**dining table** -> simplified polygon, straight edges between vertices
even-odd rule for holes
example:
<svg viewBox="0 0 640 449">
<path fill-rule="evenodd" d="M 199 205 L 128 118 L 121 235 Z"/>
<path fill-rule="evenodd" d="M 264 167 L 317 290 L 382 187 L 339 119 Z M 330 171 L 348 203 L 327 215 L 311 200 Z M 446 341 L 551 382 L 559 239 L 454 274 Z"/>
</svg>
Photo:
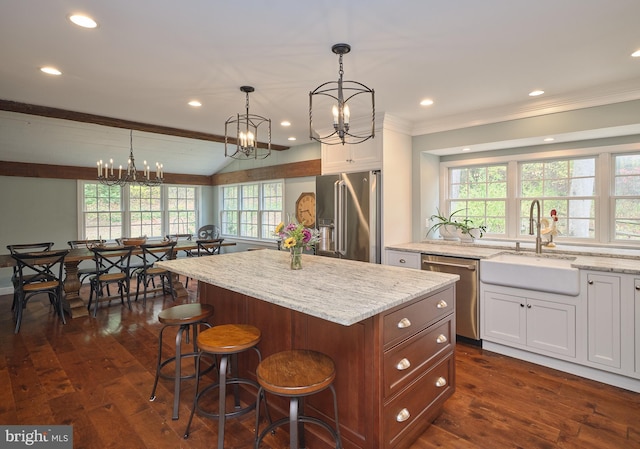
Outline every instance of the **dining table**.
<svg viewBox="0 0 640 449">
<path fill-rule="evenodd" d="M 64 266 L 65 276 L 63 286 L 64 291 L 63 306 L 64 310 L 72 318 L 80 317 L 89 315 L 86 302 L 80 295 L 81 284 L 78 275 L 78 267 L 81 262 L 85 260 L 92 260 L 94 255 L 90 248 L 86 247 L 70 249 L 64 261 Z M 198 245 L 196 240 L 180 240 L 175 243 L 174 258 L 181 251 L 189 252 L 198 249 Z M 172 284 L 178 298 L 183 298 L 188 295 L 186 289 L 180 281 L 177 274 L 172 274 Z M 9 254 L 0 254 L 0 268 L 12 267 L 16 265 L 15 259 Z M 235 246 L 236 242 L 223 242 L 221 243 L 212 243 L 212 245 L 219 245 L 223 247 Z M 142 255 L 142 249 L 138 246 L 135 246 L 132 255 Z M 148 245 L 155 241 L 147 241 Z"/>
</svg>

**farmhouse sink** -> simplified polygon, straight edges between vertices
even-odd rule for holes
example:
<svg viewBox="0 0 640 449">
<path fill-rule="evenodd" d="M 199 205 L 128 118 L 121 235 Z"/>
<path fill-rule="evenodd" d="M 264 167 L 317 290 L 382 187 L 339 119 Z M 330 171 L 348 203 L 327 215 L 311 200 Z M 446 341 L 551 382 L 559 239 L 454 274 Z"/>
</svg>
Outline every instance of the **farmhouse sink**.
<svg viewBox="0 0 640 449">
<path fill-rule="evenodd" d="M 559 294 L 575 296 L 579 294 L 580 289 L 579 282 L 579 269 L 570 267 L 576 257 L 564 257 L 556 255 L 545 255 L 526 253 L 501 253 L 495 256 L 480 261 L 480 278 L 483 283 L 499 285 Z"/>
</svg>

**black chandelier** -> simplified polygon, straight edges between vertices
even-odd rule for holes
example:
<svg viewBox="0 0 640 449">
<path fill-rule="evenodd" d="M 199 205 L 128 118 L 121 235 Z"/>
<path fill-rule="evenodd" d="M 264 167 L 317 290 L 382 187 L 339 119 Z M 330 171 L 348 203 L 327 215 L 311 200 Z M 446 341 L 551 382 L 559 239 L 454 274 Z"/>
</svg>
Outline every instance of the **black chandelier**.
<svg viewBox="0 0 640 449">
<path fill-rule="evenodd" d="M 350 45 L 343 43 L 332 45 L 332 52 L 339 55 L 339 76 L 338 81 L 330 81 L 322 84 L 309 93 L 309 124 L 310 138 L 327 145 L 344 144 L 356 144 L 361 143 L 375 136 L 375 107 L 374 90 L 359 82 L 343 80 L 343 56 L 351 51 Z M 333 126 L 327 135 L 320 136 L 313 126 L 313 102 L 320 103 L 321 117 L 325 117 L 330 106 L 327 102 L 327 96 L 332 104 Z M 359 128 L 361 132 L 355 131 L 355 127 Z M 371 115 L 369 125 L 369 108 Z"/>
<path fill-rule="evenodd" d="M 102 159 L 97 162 L 97 171 L 98 173 L 97 180 L 101 183 L 108 186 L 123 186 L 128 183 L 146 186 L 156 186 L 162 184 L 164 180 L 164 171 L 163 164 L 156 162 L 155 167 L 155 177 L 152 179 L 151 169 L 146 160 L 143 163 L 143 170 L 142 174 L 138 173 L 135 163 L 133 152 L 132 137 L 132 129 L 130 132 L 130 154 L 126 169 L 121 165 L 116 169 L 112 158 L 108 163 L 103 163 Z"/>
<path fill-rule="evenodd" d="M 237 159 L 263 159 L 267 157 L 271 154 L 271 120 L 258 115 L 249 113 L 249 93 L 254 92 L 254 88 L 250 86 L 243 86 L 239 89 L 246 94 L 246 113 L 229 117 L 225 123 L 225 156 Z M 259 144 L 258 133 L 260 126 L 266 124 L 267 130 L 267 144 Z M 230 136 L 229 131 L 234 132 L 235 128 L 235 137 Z"/>
</svg>

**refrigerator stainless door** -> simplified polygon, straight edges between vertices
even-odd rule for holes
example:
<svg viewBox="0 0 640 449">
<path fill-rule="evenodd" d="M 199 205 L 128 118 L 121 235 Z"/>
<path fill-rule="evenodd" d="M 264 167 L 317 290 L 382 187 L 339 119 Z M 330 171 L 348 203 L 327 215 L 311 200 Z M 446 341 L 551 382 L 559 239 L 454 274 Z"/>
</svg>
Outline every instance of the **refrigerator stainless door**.
<svg viewBox="0 0 640 449">
<path fill-rule="evenodd" d="M 321 240 L 316 249 L 318 255 L 334 257 L 339 257 L 335 250 L 336 247 L 335 242 L 336 231 L 335 226 L 335 185 L 340 179 L 338 175 L 325 175 L 316 178 L 316 223 L 321 236 Z"/>
</svg>

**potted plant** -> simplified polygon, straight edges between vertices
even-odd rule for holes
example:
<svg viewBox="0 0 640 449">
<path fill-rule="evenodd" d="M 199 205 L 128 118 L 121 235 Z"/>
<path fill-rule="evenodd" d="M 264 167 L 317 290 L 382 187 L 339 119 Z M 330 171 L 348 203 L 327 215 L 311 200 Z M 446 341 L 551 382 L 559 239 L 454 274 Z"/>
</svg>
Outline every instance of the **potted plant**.
<svg viewBox="0 0 640 449">
<path fill-rule="evenodd" d="M 443 239 L 448 240 L 458 240 L 459 238 L 457 231 L 458 226 L 458 222 L 454 219 L 454 215 L 462 211 L 463 210 L 459 210 L 455 211 L 448 216 L 443 215 L 437 208 L 437 214 L 435 214 L 430 217 L 430 221 L 435 221 L 435 223 L 431 226 L 427 232 L 427 236 L 433 231 L 438 230 Z"/>
<path fill-rule="evenodd" d="M 483 236 L 486 231 L 486 225 L 475 226 L 473 220 L 466 218 L 460 222 L 456 222 L 457 227 L 460 233 L 460 239 L 463 241 L 473 241 L 474 239 L 483 237 Z"/>
</svg>

